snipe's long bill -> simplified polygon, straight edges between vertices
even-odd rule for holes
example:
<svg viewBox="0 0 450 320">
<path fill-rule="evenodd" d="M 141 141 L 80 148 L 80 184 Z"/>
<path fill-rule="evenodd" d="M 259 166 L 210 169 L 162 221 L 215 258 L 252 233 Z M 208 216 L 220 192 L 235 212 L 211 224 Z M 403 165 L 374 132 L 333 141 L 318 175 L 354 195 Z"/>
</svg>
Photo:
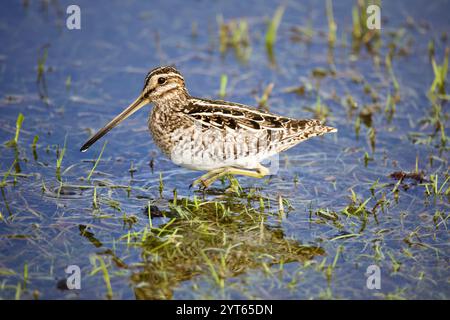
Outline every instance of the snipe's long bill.
<svg viewBox="0 0 450 320">
<path fill-rule="evenodd" d="M 186 89 L 183 75 L 173 67 L 165 66 L 152 69 L 146 77 L 144 87 L 138 98 L 121 113 L 89 139 L 81 148 L 83 152 L 121 122 L 147 104 L 154 103 L 148 122 L 149 129 L 157 146 L 176 164 L 194 170 L 209 171 L 190 185 L 200 184 L 207 188 L 216 180 L 226 174 L 236 174 L 260 178 L 270 174 L 269 170 L 261 165 L 262 161 L 278 153 L 286 150 L 309 138 L 331 132 L 337 132 L 336 128 L 323 125 L 318 119 L 294 119 L 258 110 L 249 106 L 236 103 L 191 97 Z"/>
</svg>

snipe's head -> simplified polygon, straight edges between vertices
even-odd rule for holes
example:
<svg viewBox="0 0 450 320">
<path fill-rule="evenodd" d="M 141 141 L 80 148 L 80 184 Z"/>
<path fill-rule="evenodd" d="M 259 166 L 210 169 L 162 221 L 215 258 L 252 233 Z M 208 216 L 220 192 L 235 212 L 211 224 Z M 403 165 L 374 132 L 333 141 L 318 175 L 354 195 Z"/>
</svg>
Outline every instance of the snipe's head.
<svg viewBox="0 0 450 320">
<path fill-rule="evenodd" d="M 168 66 L 164 66 L 153 69 L 146 75 L 144 87 L 139 97 L 122 112 L 101 129 L 84 144 L 80 149 L 83 153 L 93 144 L 121 122 L 141 108 L 149 103 L 153 103 L 157 105 L 166 104 L 168 108 L 172 105 L 181 103 L 186 100 L 189 96 L 185 86 L 184 78 L 182 76 L 174 67 Z"/>
<path fill-rule="evenodd" d="M 156 104 L 160 104 L 170 102 L 182 101 L 188 98 L 188 93 L 185 87 L 184 79 L 180 72 L 173 67 L 169 66 L 165 66 L 163 67 L 159 67 L 152 70 L 147 74 L 142 94 L 148 100 Z"/>
</svg>

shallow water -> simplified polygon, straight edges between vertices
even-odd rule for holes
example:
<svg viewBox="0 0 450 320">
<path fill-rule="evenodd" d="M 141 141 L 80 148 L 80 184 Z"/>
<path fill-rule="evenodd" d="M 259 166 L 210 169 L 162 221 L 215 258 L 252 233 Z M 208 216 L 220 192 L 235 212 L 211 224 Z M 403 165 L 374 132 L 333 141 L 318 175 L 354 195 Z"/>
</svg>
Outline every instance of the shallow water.
<svg viewBox="0 0 450 320">
<path fill-rule="evenodd" d="M 364 46 L 357 52 L 352 51 L 352 0 L 332 3 L 338 30 L 334 49 L 329 49 L 325 1 L 288 2 L 278 31 L 273 60 L 268 56 L 264 41 L 267 22 L 279 5 L 272 1 L 218 2 L 198 1 L 186 7 L 183 0 L 153 4 L 136 1 L 93 2 L 81 1 L 82 30 L 68 30 L 65 25 L 67 1 L 7 2 L 0 3 L 0 173 L 1 196 L 0 207 L 0 299 L 175 298 L 262 298 L 271 299 L 364 298 L 449 299 L 450 291 L 448 215 L 449 211 L 448 152 L 448 96 L 437 99 L 442 132 L 423 118 L 431 118 L 433 103 L 427 93 L 434 77 L 427 44 L 434 39 L 436 62 L 442 64 L 449 29 L 449 2 L 405 1 L 383 2 L 381 44 L 378 54 L 369 53 Z M 267 85 L 275 83 L 267 105 L 272 112 L 298 118 L 313 117 L 318 98 L 328 109 L 326 123 L 338 128 L 338 133 L 309 140 L 279 156 L 279 170 L 271 178 L 259 180 L 238 176 L 243 193 L 226 192 L 228 181 L 215 183 L 213 191 L 205 194 L 187 187 L 200 174 L 174 166 L 154 145 L 147 130 L 147 111 L 138 112 L 83 154 L 78 148 L 91 135 L 139 95 L 147 70 L 163 64 L 175 64 L 183 74 L 191 95 L 218 99 L 221 73 L 229 76 L 225 99 L 256 106 Z M 220 14 L 227 23 L 232 19 L 247 19 L 251 51 L 243 62 L 231 47 L 221 55 L 217 19 Z M 384 61 L 394 43 L 393 72 L 399 84 L 399 98 L 391 119 L 385 110 L 389 95 L 395 96 L 395 85 Z M 80 265 L 82 290 L 66 290 L 64 269 L 69 265 Z M 381 268 L 381 289 L 368 290 L 366 271 L 371 264 Z M 406 178 L 399 184 L 390 175 L 395 172 L 413 173 L 417 166 L 424 176 L 423 181 Z M 16 147 L 3 144 L 14 137 L 18 113 L 25 116 Z M 427 185 L 437 175 L 439 195 L 427 194 Z M 37 83 L 39 62 L 47 50 L 43 78 Z M 107 144 L 91 179 L 87 179 L 106 139 Z M 287 89 L 304 85 L 304 94 L 289 93 Z M 57 159 L 66 144 L 58 179 Z M 308 41 L 298 27 L 314 33 Z M 348 94 L 358 103 L 356 108 L 349 107 Z M 361 113 L 359 135 L 354 123 Z M 420 133 L 421 142 L 412 138 L 413 133 Z M 32 146 L 35 135 L 39 137 L 35 150 Z M 150 201 L 152 230 L 147 208 Z M 105 270 L 96 268 L 105 262 Z M 315 76 L 325 71 L 323 79 Z M 281 211 L 280 198 L 285 201 Z"/>
</svg>

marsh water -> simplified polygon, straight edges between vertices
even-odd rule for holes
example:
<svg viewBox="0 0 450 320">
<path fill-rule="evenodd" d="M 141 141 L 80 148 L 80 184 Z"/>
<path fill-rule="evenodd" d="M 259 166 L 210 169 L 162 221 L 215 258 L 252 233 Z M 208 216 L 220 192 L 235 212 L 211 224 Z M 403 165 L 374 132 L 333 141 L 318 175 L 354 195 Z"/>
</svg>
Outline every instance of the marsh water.
<svg viewBox="0 0 450 320">
<path fill-rule="evenodd" d="M 0 5 L 0 180 L 0 299 L 227 299 L 231 298 L 272 299 L 448 299 L 450 295 L 449 245 L 448 98 L 448 81 L 429 90 L 436 76 L 432 68 L 444 65 L 450 22 L 448 1 L 384 1 L 381 5 L 381 31 L 368 31 L 358 23 L 367 4 L 362 1 L 330 1 L 337 29 L 335 40 L 330 32 L 326 1 L 192 1 L 143 2 L 139 1 L 76 1 L 81 10 L 81 30 L 68 30 L 66 9 L 74 1 L 2 1 Z M 281 154 L 272 176 L 260 180 L 246 177 L 225 178 L 206 191 L 188 187 L 201 173 L 174 166 L 155 146 L 146 126 L 150 106 L 132 116 L 85 153 L 78 152 L 83 142 L 137 97 L 150 68 L 172 63 L 183 73 L 190 94 L 217 100 L 222 82 L 223 99 L 260 107 L 272 112 L 296 118 L 320 118 L 338 129 L 338 133 L 311 139 Z M 266 46 L 268 26 L 279 6 L 284 9 L 273 46 Z M 81 272 L 81 290 L 68 289 L 66 267 L 78 265 Z M 380 268 L 380 288 L 372 288 L 374 283 L 371 265 Z M 15 125 L 23 114 L 20 130 Z M 260 97 L 269 92 L 266 103 Z"/>
</svg>

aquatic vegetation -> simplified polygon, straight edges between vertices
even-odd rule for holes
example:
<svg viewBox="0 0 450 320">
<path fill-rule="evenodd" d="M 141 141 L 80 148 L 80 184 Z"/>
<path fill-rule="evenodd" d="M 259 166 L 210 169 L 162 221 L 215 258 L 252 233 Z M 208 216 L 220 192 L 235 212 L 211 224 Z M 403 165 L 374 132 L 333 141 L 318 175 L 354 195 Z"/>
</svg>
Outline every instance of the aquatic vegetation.
<svg viewBox="0 0 450 320">
<path fill-rule="evenodd" d="M 233 19 L 228 22 L 224 22 L 223 17 L 218 15 L 217 20 L 219 27 L 219 50 L 222 55 L 229 49 L 233 49 L 237 58 L 242 62 L 246 62 L 250 57 L 252 49 L 250 45 L 250 38 L 248 24 L 247 20 L 243 19 L 237 20 Z"/>
<path fill-rule="evenodd" d="M 448 113 L 443 109 L 442 104 L 438 101 L 433 101 L 431 105 L 431 109 L 428 115 L 419 120 L 419 123 L 426 127 L 430 127 L 434 130 L 430 133 L 418 132 L 410 132 L 408 135 L 409 139 L 411 139 L 413 143 L 417 144 L 432 145 L 433 142 L 435 142 L 434 147 L 438 148 L 442 153 L 448 149 L 447 142 L 448 138 L 447 136 L 445 122 L 447 122 L 449 118 Z"/>
<path fill-rule="evenodd" d="M 396 96 L 392 97 L 391 94 L 388 94 L 386 101 L 384 112 L 389 123 L 390 122 L 391 122 L 396 112 L 396 104 L 398 101 L 398 99 L 394 98 L 399 96 Z"/>
<path fill-rule="evenodd" d="M 113 296 L 113 292 L 111 284 L 110 277 L 107 266 L 104 260 L 101 256 L 91 256 L 90 259 L 93 268 L 90 274 L 90 276 L 94 276 L 97 272 L 101 271 L 103 275 L 103 277 L 107 290 L 107 296 L 110 300 Z"/>
<path fill-rule="evenodd" d="M 62 149 L 59 149 L 59 146 L 57 150 L 56 170 L 56 176 L 59 182 L 60 180 L 61 182 L 61 167 L 62 163 L 66 150 L 67 135 L 64 140 L 64 144 Z"/>
<path fill-rule="evenodd" d="M 11 147 L 16 147 L 18 143 L 20 131 L 21 130 L 24 119 L 24 115 L 21 113 L 19 113 L 19 114 L 16 121 L 16 129 L 14 138 L 5 143 L 6 146 Z"/>
<path fill-rule="evenodd" d="M 226 90 L 227 86 L 228 78 L 226 74 L 222 74 L 220 80 L 220 85 L 219 96 L 220 98 L 224 98 L 226 95 Z"/>
<path fill-rule="evenodd" d="M 310 43 L 316 33 L 311 24 L 311 20 L 308 20 L 308 22 L 307 26 L 293 26 L 290 30 L 293 34 L 291 37 L 291 41 L 296 42 L 301 42 Z"/>
<path fill-rule="evenodd" d="M 37 148 L 37 144 L 39 140 L 39 136 L 37 135 L 35 135 L 33 139 L 32 145 L 31 146 L 34 160 L 37 161 L 38 158 L 36 148 Z"/>
<path fill-rule="evenodd" d="M 449 196 L 450 194 L 450 184 L 448 184 L 449 180 L 450 180 L 450 176 L 447 176 L 444 182 L 443 181 L 441 185 L 439 185 L 439 176 L 436 174 L 430 176 L 430 182 L 425 183 L 421 184 L 421 185 L 425 187 L 427 196 L 428 195 L 432 195 L 436 197 Z"/>
<path fill-rule="evenodd" d="M 161 198 L 163 196 L 164 186 L 164 182 L 162 177 L 162 173 L 160 171 L 159 178 L 159 194 Z"/>
<path fill-rule="evenodd" d="M 394 73 L 392 65 L 392 50 L 390 50 L 386 57 L 385 61 L 386 67 L 392 80 L 392 82 L 396 93 L 397 95 L 400 90 L 400 86 Z"/>
<path fill-rule="evenodd" d="M 450 47 L 445 48 L 445 55 L 444 60 L 442 65 L 438 65 L 435 60 L 434 56 L 434 52 L 431 58 L 432 68 L 433 66 L 434 78 L 433 82 L 431 85 L 429 90 L 429 94 L 436 94 L 445 95 L 445 85 L 447 80 L 449 57 L 450 51 Z"/>
<path fill-rule="evenodd" d="M 281 6 L 276 9 L 276 10 L 272 18 L 269 22 L 267 28 L 265 39 L 265 42 L 268 55 L 271 62 L 273 64 L 275 63 L 274 46 L 276 42 L 278 29 L 282 19 L 285 10 L 285 6 Z"/>
<path fill-rule="evenodd" d="M 72 82 L 70 74 L 66 79 L 65 84 L 67 90 L 70 89 Z"/>
<path fill-rule="evenodd" d="M 262 261 L 270 265 L 280 262 L 287 263 L 293 261 L 307 261 L 315 256 L 325 254 L 321 248 L 310 246 L 302 246 L 288 239 L 284 239 L 282 231 L 275 227 L 268 227 L 260 222 L 265 220 L 266 214 L 253 207 L 247 207 L 231 198 L 225 202 L 207 201 L 203 202 L 199 205 L 188 199 L 180 199 L 176 207 L 172 206 L 172 212 L 166 212 L 166 215 L 173 218 L 166 224 L 157 228 L 146 229 L 140 232 L 140 236 L 136 235 L 129 245 L 138 246 L 142 249 L 146 264 L 133 273 L 131 277 L 135 287 L 135 294 L 140 299 L 168 298 L 172 297 L 174 284 L 189 279 L 193 280 L 200 274 L 211 275 L 214 284 L 223 292 L 227 290 L 227 279 L 257 267 Z"/>
<path fill-rule="evenodd" d="M 130 2 L 130 11 L 120 9 L 120 20 L 128 21 L 130 30 L 143 30 L 137 33 L 125 32 L 106 15 L 103 22 L 115 27 L 111 34 L 98 27 L 81 37 L 92 42 L 92 50 L 86 51 L 79 37 L 56 37 L 54 15 L 32 20 L 42 14 L 33 5 L 26 8 L 31 14 L 14 17 L 23 27 L 5 35 L 5 43 L 17 43 L 17 47 L 4 46 L 0 61 L 5 67 L 0 83 L 5 95 L 1 99 L 0 194 L 0 299 L 391 299 L 446 299 L 450 186 L 448 163 L 449 140 L 448 85 L 448 35 L 440 26 L 446 23 L 445 10 L 426 10 L 395 4 L 405 12 L 399 16 L 390 3 L 383 3 L 382 30 L 368 30 L 366 5 L 380 2 L 356 0 L 350 6 L 329 0 L 320 4 L 287 3 L 277 8 L 270 4 L 259 4 L 245 14 L 247 5 L 225 8 L 212 4 L 195 3 L 188 20 L 161 20 L 157 3 L 148 18 L 148 4 Z M 83 140 L 124 103 L 145 68 L 163 63 L 173 64 L 188 75 L 192 94 L 223 98 L 232 93 L 234 101 L 247 103 L 293 118 L 318 118 L 340 129 L 336 136 L 312 140 L 290 150 L 269 164 L 274 173 L 261 180 L 224 174 L 210 190 L 188 189 L 188 184 L 198 174 L 171 164 L 148 137 L 146 121 L 137 116 L 129 119 L 101 146 L 90 154 L 77 152 Z M 81 266 L 83 291 L 67 290 L 65 269 L 70 264 Z M 366 289 L 366 270 L 371 264 L 381 267 L 382 289 Z M 52 48 L 24 32 L 31 25 L 47 36 Z M 130 12 L 144 12 L 145 25 L 133 18 Z M 86 19 L 91 19 L 94 9 L 85 11 Z M 71 55 L 61 55 L 70 46 Z M 217 22 L 203 19 L 217 16 Z"/>
<path fill-rule="evenodd" d="M 318 93 L 317 98 L 314 107 L 305 107 L 305 110 L 307 110 L 313 113 L 314 117 L 323 121 L 326 120 L 329 115 L 330 111 L 330 109 L 324 104 L 321 101 L 320 95 Z"/>
<path fill-rule="evenodd" d="M 381 46 L 381 38 L 379 30 L 371 30 L 368 28 L 366 23 L 367 19 L 367 14 L 366 9 L 369 4 L 369 0 L 358 0 L 356 5 L 352 9 L 352 19 L 353 23 L 352 32 L 352 47 L 354 52 L 358 52 L 363 44 L 367 48 L 369 52 L 376 53 Z M 380 6 L 380 1 L 371 1 L 371 3 L 374 3 Z"/>
<path fill-rule="evenodd" d="M 277 36 L 277 32 L 283 16 L 285 8 L 281 6 L 277 8 L 273 17 L 270 21 L 268 25 L 268 26 L 265 39 L 267 48 L 268 47 L 273 47 L 276 41 Z"/>
<path fill-rule="evenodd" d="M 42 99 L 46 102 L 48 101 L 48 95 L 47 84 L 45 76 L 46 68 L 46 63 L 48 56 L 48 50 L 49 46 L 48 44 L 43 46 L 40 49 L 40 55 L 37 62 L 37 79 L 36 81 L 38 86 L 38 90 L 41 98 Z"/>
<path fill-rule="evenodd" d="M 327 0 L 326 4 L 326 8 L 328 23 L 329 32 L 328 35 L 328 41 L 330 46 L 334 46 L 336 39 L 337 25 L 334 18 L 332 0 Z"/>
<path fill-rule="evenodd" d="M 99 163 L 103 153 L 107 144 L 107 141 L 105 141 L 101 150 L 98 157 L 95 162 L 93 167 L 86 178 L 86 180 L 88 180 L 89 181 L 98 164 Z"/>
<path fill-rule="evenodd" d="M 258 106 L 261 108 L 266 108 L 269 97 L 272 92 L 274 85 L 274 83 L 271 83 L 267 85 L 261 97 L 258 102 Z"/>
<path fill-rule="evenodd" d="M 12 169 L 15 167 L 16 161 L 15 159 L 13 163 L 14 164 L 12 164 L 7 172 L 3 174 L 3 178 L 1 182 L 0 183 L 0 188 L 2 188 L 6 186 L 7 184 L 7 179 L 11 173 Z"/>
</svg>

